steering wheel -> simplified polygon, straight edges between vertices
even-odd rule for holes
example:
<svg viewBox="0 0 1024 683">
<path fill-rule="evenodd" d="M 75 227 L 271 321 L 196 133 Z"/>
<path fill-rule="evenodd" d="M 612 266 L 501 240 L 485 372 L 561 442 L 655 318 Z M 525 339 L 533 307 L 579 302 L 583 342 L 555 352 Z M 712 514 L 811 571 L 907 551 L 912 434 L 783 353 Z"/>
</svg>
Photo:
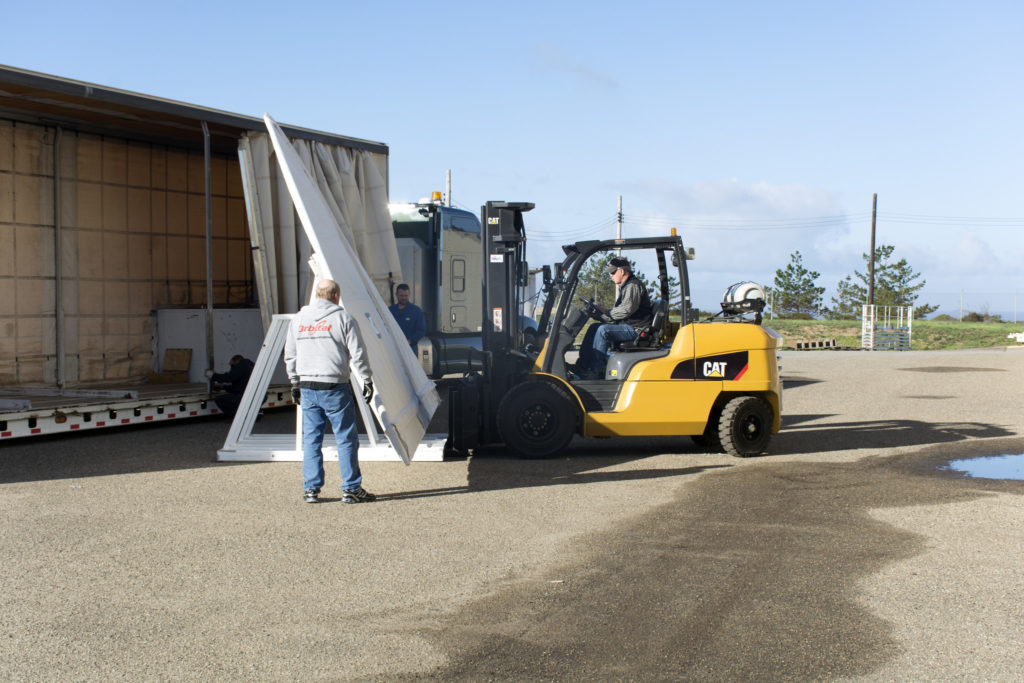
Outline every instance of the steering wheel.
<svg viewBox="0 0 1024 683">
<path fill-rule="evenodd" d="M 592 299 L 588 300 L 578 294 L 577 296 L 581 303 L 581 309 L 588 317 L 601 322 L 603 314 Z"/>
</svg>

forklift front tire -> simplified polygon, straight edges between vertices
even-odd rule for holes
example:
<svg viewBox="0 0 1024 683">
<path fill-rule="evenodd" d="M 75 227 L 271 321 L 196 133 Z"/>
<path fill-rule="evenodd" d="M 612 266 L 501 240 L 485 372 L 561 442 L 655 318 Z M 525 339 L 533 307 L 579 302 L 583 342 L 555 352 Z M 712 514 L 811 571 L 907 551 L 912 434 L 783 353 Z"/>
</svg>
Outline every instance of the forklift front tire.
<svg viewBox="0 0 1024 683">
<path fill-rule="evenodd" d="M 532 459 L 547 458 L 564 449 L 570 442 L 576 430 L 576 411 L 568 396 L 549 382 L 531 381 L 512 387 L 501 402 L 498 409 L 497 424 L 501 437 L 507 448 L 520 457 Z"/>
<path fill-rule="evenodd" d="M 760 455 L 766 449 L 771 436 L 772 415 L 770 407 L 763 399 L 752 396 L 742 396 L 731 399 L 724 407 L 720 416 L 718 434 L 725 452 L 736 457 L 749 457 Z"/>
</svg>

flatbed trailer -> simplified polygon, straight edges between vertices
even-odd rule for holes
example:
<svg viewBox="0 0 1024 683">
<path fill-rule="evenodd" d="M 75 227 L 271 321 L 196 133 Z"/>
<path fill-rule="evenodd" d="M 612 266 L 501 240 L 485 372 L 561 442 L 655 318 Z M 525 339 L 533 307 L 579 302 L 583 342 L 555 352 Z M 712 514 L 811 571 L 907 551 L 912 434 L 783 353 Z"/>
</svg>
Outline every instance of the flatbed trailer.
<svg viewBox="0 0 1024 683">
<path fill-rule="evenodd" d="M 0 442 L 17 438 L 68 433 L 91 429 L 116 427 L 221 414 L 206 383 L 179 383 L 175 384 L 136 384 L 106 385 L 100 388 L 67 389 L 62 392 L 52 388 L 18 387 L 0 391 Z M 288 385 L 271 385 L 267 391 L 261 408 L 272 408 L 293 404 Z"/>
</svg>

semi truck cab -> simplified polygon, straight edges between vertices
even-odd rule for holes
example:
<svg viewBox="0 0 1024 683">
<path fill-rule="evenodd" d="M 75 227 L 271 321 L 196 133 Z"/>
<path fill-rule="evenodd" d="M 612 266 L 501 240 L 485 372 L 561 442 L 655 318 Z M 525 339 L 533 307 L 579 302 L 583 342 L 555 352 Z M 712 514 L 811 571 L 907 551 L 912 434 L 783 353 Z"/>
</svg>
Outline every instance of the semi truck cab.
<svg viewBox="0 0 1024 683">
<path fill-rule="evenodd" d="M 438 379 L 448 374 L 465 372 L 480 364 L 482 345 L 481 341 L 483 305 L 480 284 L 483 275 L 480 219 L 473 213 L 436 202 L 389 204 L 404 281 L 410 288 L 411 301 L 424 310 L 428 332 L 418 345 L 417 356 L 424 370 L 431 378 Z M 388 303 L 394 303 L 394 289 L 400 282 L 391 282 L 392 300 Z"/>
</svg>

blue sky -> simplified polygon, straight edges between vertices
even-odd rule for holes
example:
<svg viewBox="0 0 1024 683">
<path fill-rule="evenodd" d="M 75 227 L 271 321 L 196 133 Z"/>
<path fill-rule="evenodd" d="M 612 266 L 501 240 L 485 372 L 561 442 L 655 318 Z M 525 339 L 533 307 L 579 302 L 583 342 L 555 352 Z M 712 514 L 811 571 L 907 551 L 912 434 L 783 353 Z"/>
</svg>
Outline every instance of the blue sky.
<svg viewBox="0 0 1024 683">
<path fill-rule="evenodd" d="M 415 200 L 443 187 L 445 169 L 452 169 L 454 201 L 475 212 L 485 200 L 533 201 L 538 207 L 527 216 L 528 254 L 534 266 L 559 259 L 561 241 L 613 236 L 616 199 L 622 194 L 626 236 L 662 234 L 673 224 L 698 254 L 689 271 L 698 306 L 714 306 L 728 285 L 749 278 L 767 285 L 798 249 L 831 298 L 837 281 L 861 266 L 869 244 L 872 193 L 879 193 L 878 244 L 893 244 L 927 282 L 921 299 L 957 316 L 962 294 L 966 309 L 999 311 L 1024 321 L 1024 6 L 1018 2 L 757 2 L 509 3 L 499 7 L 477 2 L 422 3 L 182 2 L 160 6 L 131 2 L 30 4 L 7 2 L 2 12 L 8 29 L 0 46 L 0 63 L 255 116 L 268 112 L 279 121 L 389 144 L 392 200 Z"/>
</svg>

